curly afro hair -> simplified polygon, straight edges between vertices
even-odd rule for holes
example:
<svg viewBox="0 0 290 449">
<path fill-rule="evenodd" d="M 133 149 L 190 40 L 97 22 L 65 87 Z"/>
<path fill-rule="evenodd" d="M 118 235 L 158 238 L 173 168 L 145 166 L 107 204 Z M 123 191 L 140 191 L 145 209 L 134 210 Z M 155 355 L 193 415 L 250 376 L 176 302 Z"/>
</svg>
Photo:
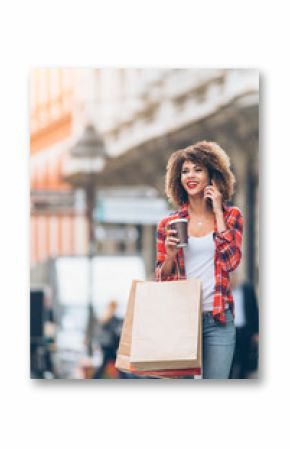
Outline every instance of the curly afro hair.
<svg viewBox="0 0 290 449">
<path fill-rule="evenodd" d="M 192 145 L 174 152 L 170 157 L 168 161 L 165 182 L 165 192 L 170 202 L 179 206 L 181 206 L 188 201 L 188 196 L 181 183 L 181 172 L 184 161 L 189 161 L 200 164 L 207 169 L 210 176 L 216 183 L 224 201 L 230 200 L 234 192 L 235 177 L 231 170 L 229 157 L 223 149 L 215 142 L 201 141 Z"/>
</svg>

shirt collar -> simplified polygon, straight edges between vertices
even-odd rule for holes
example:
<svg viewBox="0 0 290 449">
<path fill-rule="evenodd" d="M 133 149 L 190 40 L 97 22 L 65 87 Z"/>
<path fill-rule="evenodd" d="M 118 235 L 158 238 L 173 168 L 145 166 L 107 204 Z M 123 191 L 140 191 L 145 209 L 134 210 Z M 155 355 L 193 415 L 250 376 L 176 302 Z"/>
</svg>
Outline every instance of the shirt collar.
<svg viewBox="0 0 290 449">
<path fill-rule="evenodd" d="M 178 211 L 177 211 L 179 219 L 180 218 L 187 218 L 188 220 L 188 203 L 184 203 Z M 223 202 L 222 207 L 224 212 L 228 210 L 230 208 L 224 203 Z M 214 217 L 214 232 L 217 232 L 217 228 L 216 217 Z"/>
</svg>

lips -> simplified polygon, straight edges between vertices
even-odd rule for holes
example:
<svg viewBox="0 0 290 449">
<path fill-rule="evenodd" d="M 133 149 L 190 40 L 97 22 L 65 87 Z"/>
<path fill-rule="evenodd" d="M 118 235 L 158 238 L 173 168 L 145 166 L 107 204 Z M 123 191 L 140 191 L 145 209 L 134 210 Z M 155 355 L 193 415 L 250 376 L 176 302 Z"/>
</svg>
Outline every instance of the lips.
<svg viewBox="0 0 290 449">
<path fill-rule="evenodd" d="M 188 183 L 187 181 L 187 187 L 191 189 L 195 188 L 198 184 L 198 183 L 193 181 L 189 181 Z"/>
</svg>

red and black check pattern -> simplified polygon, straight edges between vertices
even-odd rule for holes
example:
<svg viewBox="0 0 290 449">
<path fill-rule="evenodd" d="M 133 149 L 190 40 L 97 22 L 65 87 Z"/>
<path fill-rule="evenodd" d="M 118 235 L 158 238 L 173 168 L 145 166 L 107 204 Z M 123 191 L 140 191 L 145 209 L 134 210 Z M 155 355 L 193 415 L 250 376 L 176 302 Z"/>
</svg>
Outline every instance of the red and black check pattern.
<svg viewBox="0 0 290 449">
<path fill-rule="evenodd" d="M 215 251 L 215 288 L 213 308 L 213 317 L 224 325 L 226 323 L 225 312 L 225 305 L 228 304 L 234 315 L 234 307 L 233 298 L 230 285 L 229 273 L 237 268 L 240 263 L 242 252 L 243 217 L 238 207 L 229 207 L 223 204 L 224 219 L 227 229 L 222 232 L 217 232 L 217 224 L 215 219 L 214 231 Z M 156 281 L 166 281 L 186 279 L 183 249 L 179 249 L 175 262 L 174 272 L 169 276 L 164 277 L 161 271 L 166 255 L 165 243 L 167 226 L 170 221 L 176 218 L 188 218 L 188 206 L 186 203 L 182 208 L 171 215 L 162 219 L 158 226 L 157 233 L 157 257 L 155 275 Z"/>
</svg>

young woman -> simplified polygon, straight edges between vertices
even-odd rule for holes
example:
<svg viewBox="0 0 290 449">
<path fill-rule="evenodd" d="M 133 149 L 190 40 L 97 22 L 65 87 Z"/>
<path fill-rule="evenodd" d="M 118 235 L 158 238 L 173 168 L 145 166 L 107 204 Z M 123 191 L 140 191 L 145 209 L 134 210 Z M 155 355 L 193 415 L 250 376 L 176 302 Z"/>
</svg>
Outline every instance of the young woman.
<svg viewBox="0 0 290 449">
<path fill-rule="evenodd" d="M 204 141 L 173 153 L 168 161 L 166 177 L 166 193 L 171 203 L 175 203 L 179 208 L 176 212 L 161 220 L 158 226 L 157 239 L 157 249 L 156 280 L 163 281 L 177 280 L 191 278 L 200 278 L 202 285 L 203 336 L 203 361 L 202 378 L 207 379 L 225 379 L 229 377 L 235 344 L 235 330 L 233 318 L 234 309 L 233 298 L 230 287 L 230 273 L 237 268 L 241 259 L 242 234 L 243 230 L 243 217 L 238 207 L 229 207 L 224 203 L 232 197 L 235 179 L 230 167 L 230 160 L 224 150 L 216 143 Z M 169 229 L 168 225 L 174 218 L 188 218 L 188 246 L 184 248 L 177 248 L 178 240 L 175 231 Z"/>
</svg>

